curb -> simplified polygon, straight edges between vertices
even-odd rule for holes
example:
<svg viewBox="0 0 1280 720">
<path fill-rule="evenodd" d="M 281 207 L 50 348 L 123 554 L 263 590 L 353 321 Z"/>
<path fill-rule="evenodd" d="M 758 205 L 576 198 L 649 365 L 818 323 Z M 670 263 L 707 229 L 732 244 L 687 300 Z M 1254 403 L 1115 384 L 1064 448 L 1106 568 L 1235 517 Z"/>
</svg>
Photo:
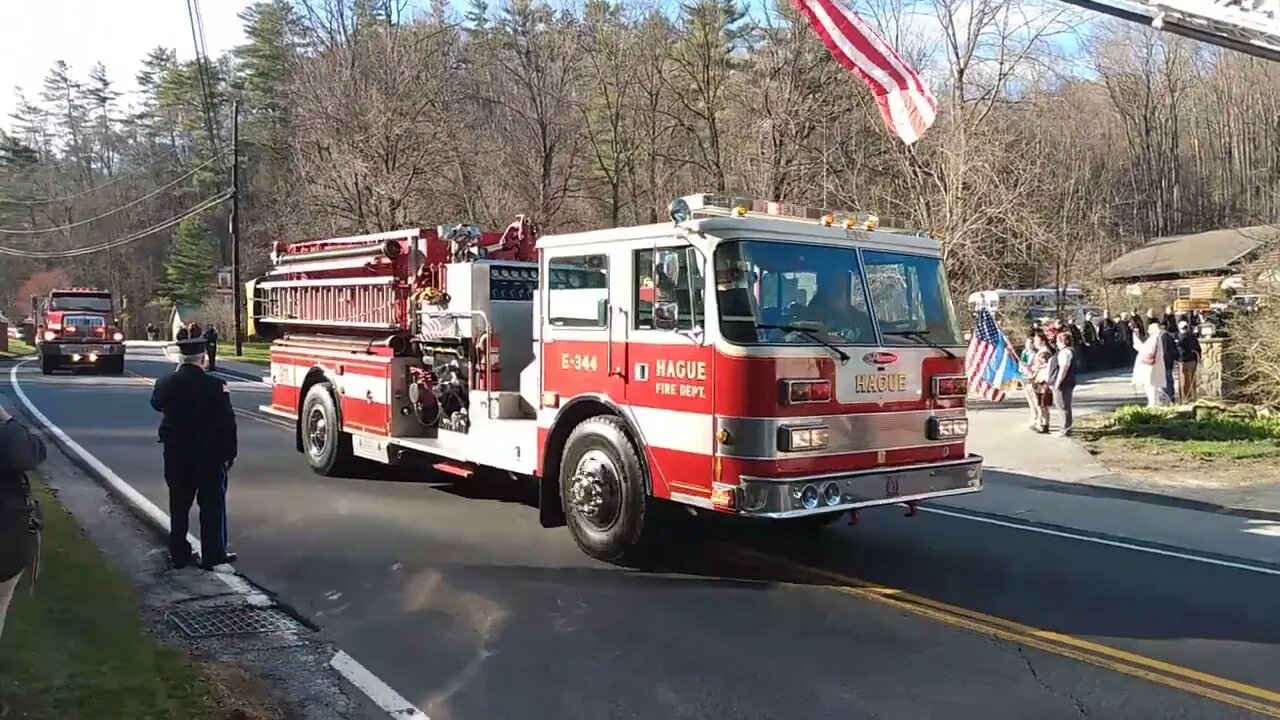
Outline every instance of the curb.
<svg viewBox="0 0 1280 720">
<path fill-rule="evenodd" d="M 1106 497 L 1148 504 L 1271 522 L 1280 522 L 1280 510 L 1232 506 L 1171 494 L 1166 494 L 1092 482 L 1062 481 L 1040 478 L 1026 481 L 1017 480 L 1018 484 L 1061 494 Z M 1018 474 L 1000 470 L 992 470 L 1006 474 Z"/>
</svg>

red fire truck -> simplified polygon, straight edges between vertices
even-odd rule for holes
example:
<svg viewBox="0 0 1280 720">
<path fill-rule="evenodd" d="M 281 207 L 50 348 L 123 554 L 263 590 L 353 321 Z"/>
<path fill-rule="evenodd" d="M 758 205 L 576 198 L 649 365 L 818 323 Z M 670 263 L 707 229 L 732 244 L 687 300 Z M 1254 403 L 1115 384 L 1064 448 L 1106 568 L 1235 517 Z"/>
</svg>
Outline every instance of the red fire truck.
<svg viewBox="0 0 1280 720">
<path fill-rule="evenodd" d="M 540 237 L 523 217 L 503 233 L 484 233 L 464 227 L 408 230 L 365 236 L 274 245 L 272 270 L 255 285 L 255 327 L 271 337 L 271 405 L 261 409 L 295 423 L 297 448 L 319 474 L 335 474 L 359 458 L 390 464 L 414 456 L 459 479 L 492 469 L 539 483 L 543 526 L 566 524 L 585 553 L 608 561 L 628 561 L 652 537 L 657 504 L 674 503 L 702 512 L 764 517 L 811 528 L 862 508 L 905 503 L 910 515 L 919 501 L 981 490 L 981 458 L 967 453 L 963 345 L 936 242 L 929 234 L 882 228 L 875 218 L 700 194 L 672 201 L 670 223 Z"/>
<path fill-rule="evenodd" d="M 36 345 L 43 374 L 51 374 L 55 369 L 89 367 L 114 374 L 123 374 L 125 365 L 125 336 L 116 324 L 112 294 L 108 291 L 84 287 L 51 290 L 47 297 L 32 296 L 31 303 Z"/>
</svg>

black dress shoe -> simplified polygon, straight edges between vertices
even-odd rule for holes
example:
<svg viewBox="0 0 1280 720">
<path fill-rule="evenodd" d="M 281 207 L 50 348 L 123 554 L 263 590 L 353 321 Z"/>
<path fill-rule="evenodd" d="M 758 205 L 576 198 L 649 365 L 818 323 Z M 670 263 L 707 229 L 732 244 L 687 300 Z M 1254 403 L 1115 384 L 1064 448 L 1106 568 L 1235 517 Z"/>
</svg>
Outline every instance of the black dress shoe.
<svg viewBox="0 0 1280 720">
<path fill-rule="evenodd" d="M 207 570 L 211 570 L 219 565 L 226 564 L 234 564 L 238 559 L 238 554 L 233 552 L 228 552 L 220 560 L 209 562 L 200 562 L 200 568 Z"/>
<path fill-rule="evenodd" d="M 200 556 L 194 553 L 190 553 L 184 557 L 171 555 L 170 559 L 173 569 L 181 569 L 200 564 Z"/>
</svg>

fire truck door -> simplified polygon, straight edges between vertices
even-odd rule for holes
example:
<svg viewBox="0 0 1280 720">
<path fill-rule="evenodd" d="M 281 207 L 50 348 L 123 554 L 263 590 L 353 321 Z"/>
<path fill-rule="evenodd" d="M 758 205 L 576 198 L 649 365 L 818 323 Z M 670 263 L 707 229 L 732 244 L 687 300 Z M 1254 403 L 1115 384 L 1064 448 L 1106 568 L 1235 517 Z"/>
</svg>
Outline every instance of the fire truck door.
<svg viewBox="0 0 1280 720">
<path fill-rule="evenodd" d="M 712 404 L 713 351 L 705 339 L 704 273 L 696 251 L 687 245 L 636 249 L 631 254 L 630 301 L 632 312 L 620 315 L 616 322 L 627 323 L 618 336 L 626 336 L 626 404 L 645 447 L 654 495 L 702 505 L 710 502 L 713 425 Z"/>
<path fill-rule="evenodd" d="M 549 256 L 543 269 L 546 291 L 546 304 L 541 315 L 542 362 L 543 392 L 556 394 L 561 402 L 583 395 L 602 395 L 617 400 L 624 396 L 623 383 L 619 376 L 611 372 L 610 363 L 618 364 L 617 349 L 611 341 L 617 321 L 611 304 L 617 293 L 611 291 L 612 276 L 617 271 L 610 265 L 608 256 L 602 252 L 570 255 Z"/>
</svg>

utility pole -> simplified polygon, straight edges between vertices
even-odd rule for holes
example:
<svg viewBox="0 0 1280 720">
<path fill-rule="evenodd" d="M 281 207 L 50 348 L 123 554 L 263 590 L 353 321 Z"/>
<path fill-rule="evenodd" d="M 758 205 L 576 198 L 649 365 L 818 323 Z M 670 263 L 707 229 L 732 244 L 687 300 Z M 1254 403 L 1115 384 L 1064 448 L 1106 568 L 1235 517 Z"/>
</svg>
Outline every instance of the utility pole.
<svg viewBox="0 0 1280 720">
<path fill-rule="evenodd" d="M 232 136 L 232 178 L 231 213 L 229 221 L 232 246 L 232 271 L 235 354 L 238 358 L 243 355 L 243 347 L 244 333 L 241 270 L 240 204 L 239 99 L 233 101 Z"/>
</svg>

